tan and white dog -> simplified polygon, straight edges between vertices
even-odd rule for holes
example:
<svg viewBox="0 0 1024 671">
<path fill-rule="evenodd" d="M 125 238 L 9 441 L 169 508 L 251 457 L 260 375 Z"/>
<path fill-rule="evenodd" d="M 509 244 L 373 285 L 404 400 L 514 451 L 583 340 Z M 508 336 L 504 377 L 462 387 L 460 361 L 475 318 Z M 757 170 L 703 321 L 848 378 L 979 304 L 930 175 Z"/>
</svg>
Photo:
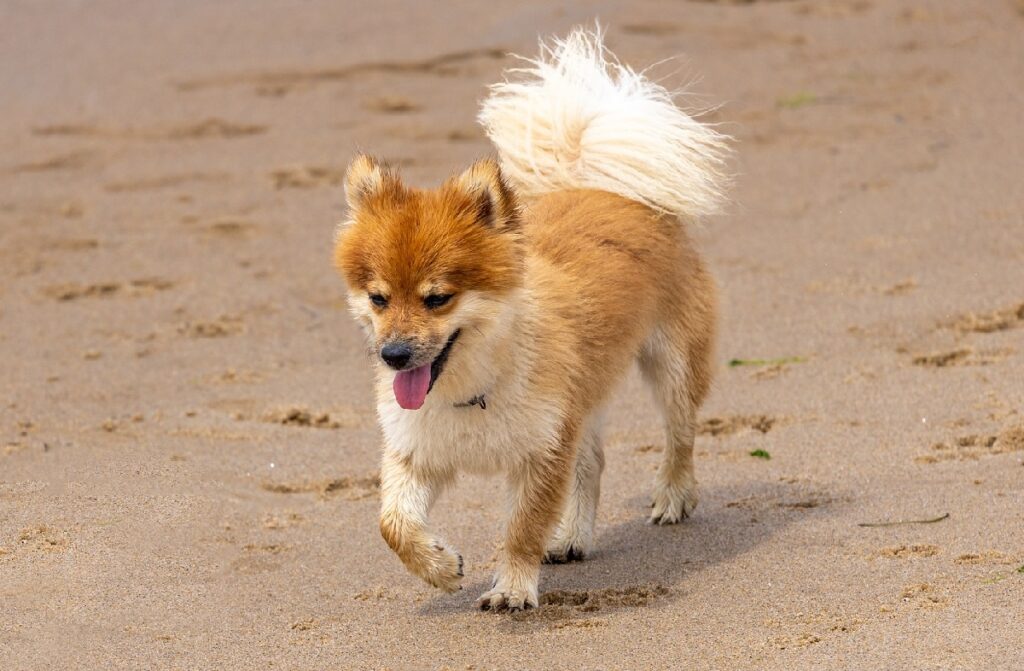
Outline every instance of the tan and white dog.
<svg viewBox="0 0 1024 671">
<path fill-rule="evenodd" d="M 338 230 L 334 262 L 348 285 L 351 311 L 366 330 L 376 363 L 378 412 L 383 434 L 381 534 L 410 571 L 441 590 L 457 591 L 464 574 L 462 558 L 441 540 L 427 518 L 432 504 L 459 471 L 504 474 L 508 485 L 509 516 L 493 586 L 477 602 L 484 610 L 517 610 L 537 605 L 540 564 L 582 559 L 592 548 L 602 469 L 601 409 L 635 360 L 665 413 L 668 445 L 654 485 L 652 523 L 673 524 L 692 514 L 698 500 L 692 460 L 696 413 L 710 386 L 716 313 L 715 287 L 687 234 L 686 224 L 714 211 L 722 197 L 725 137 L 678 109 L 670 92 L 620 63 L 603 46 L 600 31 L 578 30 L 543 47 L 539 57 L 492 88 L 479 117 L 501 160 L 481 160 L 434 191 L 408 188 L 388 165 L 366 156 L 356 157 L 348 171 L 345 188 L 351 216 Z"/>
</svg>

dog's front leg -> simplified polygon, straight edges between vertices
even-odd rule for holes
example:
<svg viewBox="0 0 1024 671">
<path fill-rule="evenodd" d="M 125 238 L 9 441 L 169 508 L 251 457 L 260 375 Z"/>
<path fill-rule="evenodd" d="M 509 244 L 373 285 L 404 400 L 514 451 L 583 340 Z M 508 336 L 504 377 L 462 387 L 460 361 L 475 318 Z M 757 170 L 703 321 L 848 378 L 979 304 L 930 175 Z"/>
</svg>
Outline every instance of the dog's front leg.
<svg viewBox="0 0 1024 671">
<path fill-rule="evenodd" d="M 382 503 L 380 526 L 382 536 L 410 571 L 432 585 L 448 592 L 460 590 L 463 576 L 463 560 L 460 554 L 445 548 L 444 544 L 429 528 L 428 513 L 437 496 L 451 480 L 451 474 L 430 472 L 415 468 L 408 457 L 402 457 L 386 451 L 383 459 L 381 473 L 381 489 Z"/>
<path fill-rule="evenodd" d="M 572 468 L 575 436 L 563 439 L 557 449 L 534 458 L 509 474 L 512 509 L 504 541 L 499 551 L 498 566 L 492 588 L 478 599 L 477 604 L 483 610 L 521 610 L 537 606 L 539 572 L 546 545 L 561 512 Z"/>
</svg>

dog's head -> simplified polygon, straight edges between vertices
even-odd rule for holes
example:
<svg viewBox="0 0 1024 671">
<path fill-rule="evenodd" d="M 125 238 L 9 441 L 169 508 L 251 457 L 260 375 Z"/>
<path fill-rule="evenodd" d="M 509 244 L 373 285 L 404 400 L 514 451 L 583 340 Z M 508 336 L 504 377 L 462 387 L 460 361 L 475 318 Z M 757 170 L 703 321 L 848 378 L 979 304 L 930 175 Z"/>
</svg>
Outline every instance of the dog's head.
<svg viewBox="0 0 1024 671">
<path fill-rule="evenodd" d="M 335 264 L 348 284 L 350 309 L 367 330 L 377 358 L 395 373 L 393 388 L 399 405 L 408 409 L 418 409 L 451 357 L 458 357 L 459 339 L 467 339 L 467 332 L 484 333 L 489 322 L 498 318 L 494 304 L 521 285 L 523 263 L 519 214 L 515 197 L 502 178 L 499 166 L 492 160 L 481 160 L 434 191 L 407 188 L 392 167 L 367 156 L 358 156 L 348 168 L 345 189 L 351 217 L 340 226 L 335 249 Z"/>
</svg>

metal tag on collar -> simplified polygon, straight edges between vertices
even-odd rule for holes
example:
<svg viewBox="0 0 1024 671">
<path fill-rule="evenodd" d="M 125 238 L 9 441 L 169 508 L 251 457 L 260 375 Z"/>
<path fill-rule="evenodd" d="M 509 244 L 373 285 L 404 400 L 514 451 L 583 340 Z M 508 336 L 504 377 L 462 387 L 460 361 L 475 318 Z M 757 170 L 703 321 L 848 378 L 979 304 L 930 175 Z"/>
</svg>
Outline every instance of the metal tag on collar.
<svg viewBox="0 0 1024 671">
<path fill-rule="evenodd" d="M 461 403 L 457 403 L 455 407 L 470 407 L 475 405 L 479 406 L 482 410 L 486 410 L 486 403 L 485 396 L 482 394 L 469 399 L 467 402 Z"/>
</svg>

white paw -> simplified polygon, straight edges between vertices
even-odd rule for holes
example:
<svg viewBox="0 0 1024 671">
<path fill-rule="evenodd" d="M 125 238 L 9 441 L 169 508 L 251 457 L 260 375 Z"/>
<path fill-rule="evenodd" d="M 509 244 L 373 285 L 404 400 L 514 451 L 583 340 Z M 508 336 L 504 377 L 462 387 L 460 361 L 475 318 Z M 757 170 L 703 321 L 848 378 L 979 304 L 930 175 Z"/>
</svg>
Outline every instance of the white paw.
<svg viewBox="0 0 1024 671">
<path fill-rule="evenodd" d="M 675 524 L 692 515 L 698 503 L 698 494 L 696 481 L 691 477 L 687 482 L 680 484 L 666 484 L 660 483 L 656 485 L 649 523 L 661 525 Z"/>
<path fill-rule="evenodd" d="M 573 533 L 563 534 L 560 528 L 547 547 L 543 562 L 549 564 L 558 564 L 576 561 L 582 561 L 589 553 L 591 549 L 591 542 L 581 533 Z"/>
<path fill-rule="evenodd" d="M 536 585 L 520 587 L 520 588 L 504 585 L 499 582 L 496 586 L 479 597 L 476 603 L 480 610 L 498 612 L 504 611 L 515 612 L 538 607 L 538 594 Z"/>
<path fill-rule="evenodd" d="M 464 576 L 463 557 L 459 554 L 447 549 L 435 542 L 419 559 L 416 573 L 431 585 L 450 593 L 461 590 L 461 582 Z"/>
</svg>

